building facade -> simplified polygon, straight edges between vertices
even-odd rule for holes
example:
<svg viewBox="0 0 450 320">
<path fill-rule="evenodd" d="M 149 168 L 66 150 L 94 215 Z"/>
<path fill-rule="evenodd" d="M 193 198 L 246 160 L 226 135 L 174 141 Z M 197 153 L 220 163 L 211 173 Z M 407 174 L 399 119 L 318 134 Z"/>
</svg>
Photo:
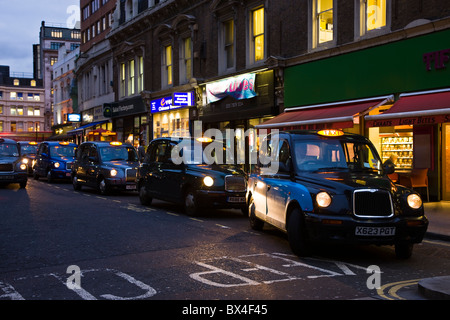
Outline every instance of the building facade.
<svg viewBox="0 0 450 320">
<path fill-rule="evenodd" d="M 113 81 L 113 55 L 109 41 L 105 37 L 110 30 L 113 19 L 112 17 L 114 10 L 116 4 L 114 0 L 80 0 L 81 16 L 80 26 L 82 39 L 80 50 L 80 54 L 76 62 L 75 73 L 78 87 L 79 112 L 81 115 L 81 122 L 77 128 L 69 133 L 73 138 L 73 140 L 79 143 L 89 139 L 93 136 L 95 129 L 103 132 L 95 137 L 101 139 L 109 139 L 116 136 L 112 132 L 112 123 L 103 114 L 103 110 L 104 106 L 114 101 Z"/>
<path fill-rule="evenodd" d="M 31 77 L 24 77 L 21 75 L 18 77 L 10 72 L 9 66 L 0 66 L 0 136 L 20 141 L 42 141 L 51 136 L 51 131 L 49 132 L 44 130 L 44 114 L 45 110 L 44 101 L 44 89 L 42 84 L 42 80 Z"/>
<path fill-rule="evenodd" d="M 33 47 L 39 49 L 39 67 L 37 67 L 35 63 L 34 69 L 37 74 L 38 78 L 43 80 L 43 84 L 45 92 L 44 96 L 45 106 L 44 117 L 45 115 L 44 129 L 50 131 L 54 125 L 53 112 L 53 103 L 54 103 L 52 78 L 53 76 L 53 66 L 58 60 L 58 51 L 60 47 L 65 46 L 68 50 L 72 51 L 80 46 L 81 38 L 80 29 L 73 29 L 67 28 L 57 25 L 46 25 L 45 21 L 42 21 L 40 31 L 40 41 L 38 47 Z"/>
</svg>

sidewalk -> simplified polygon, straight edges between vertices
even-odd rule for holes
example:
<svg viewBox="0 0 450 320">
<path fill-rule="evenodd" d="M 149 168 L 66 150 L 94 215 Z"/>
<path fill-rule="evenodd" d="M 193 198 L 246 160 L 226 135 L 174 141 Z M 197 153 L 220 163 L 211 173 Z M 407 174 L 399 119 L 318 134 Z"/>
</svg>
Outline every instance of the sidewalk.
<svg viewBox="0 0 450 320">
<path fill-rule="evenodd" d="M 438 202 L 434 202 L 424 203 L 425 213 L 429 221 L 428 229 L 425 238 L 446 241 L 450 241 L 450 201 L 442 201 Z M 418 284 L 418 289 L 420 293 L 428 299 L 435 300 L 450 300 L 450 274 L 449 276 L 435 277 L 421 280 Z"/>
</svg>

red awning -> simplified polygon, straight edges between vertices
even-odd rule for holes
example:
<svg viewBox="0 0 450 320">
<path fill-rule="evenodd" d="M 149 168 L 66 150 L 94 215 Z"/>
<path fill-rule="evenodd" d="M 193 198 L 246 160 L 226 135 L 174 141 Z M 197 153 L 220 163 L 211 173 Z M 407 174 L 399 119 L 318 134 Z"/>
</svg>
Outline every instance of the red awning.
<svg viewBox="0 0 450 320">
<path fill-rule="evenodd" d="M 401 95 L 399 99 L 390 109 L 379 115 L 365 116 L 366 122 L 366 127 L 396 126 L 401 125 L 416 125 L 433 124 L 445 122 L 450 122 L 450 89 L 445 90 L 440 90 L 416 93 L 405 94 Z"/>
<path fill-rule="evenodd" d="M 370 109 L 386 103 L 394 97 L 390 96 L 388 97 L 379 97 L 375 98 L 349 101 L 340 102 L 336 103 L 286 109 L 285 112 L 255 127 L 259 129 L 315 129 L 332 128 L 339 129 L 353 127 L 353 118 Z"/>
</svg>

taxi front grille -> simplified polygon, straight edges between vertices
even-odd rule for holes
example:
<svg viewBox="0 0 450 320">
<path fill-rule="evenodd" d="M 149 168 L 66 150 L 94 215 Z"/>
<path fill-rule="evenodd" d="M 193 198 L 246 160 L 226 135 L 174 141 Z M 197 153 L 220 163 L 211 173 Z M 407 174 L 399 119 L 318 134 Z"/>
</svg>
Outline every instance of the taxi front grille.
<svg viewBox="0 0 450 320">
<path fill-rule="evenodd" d="M 231 192 L 245 192 L 246 190 L 246 182 L 244 177 L 243 176 L 233 175 L 229 175 L 225 177 L 225 190 Z"/>
<path fill-rule="evenodd" d="M 13 164 L 0 164 L 0 172 L 12 172 L 13 170 Z"/>
<path fill-rule="evenodd" d="M 66 162 L 66 168 L 67 170 L 71 170 L 73 165 L 73 163 L 72 162 L 68 162 L 67 164 Z"/>
<path fill-rule="evenodd" d="M 364 189 L 360 190 L 355 190 L 353 200 L 354 204 L 353 208 L 355 216 L 367 218 L 384 218 L 393 216 L 393 206 L 391 196 L 389 192 L 384 190 L 372 189 Z"/>
<path fill-rule="evenodd" d="M 129 182 L 135 182 L 136 180 L 137 169 L 135 168 L 128 168 L 130 169 L 126 169 L 126 181 Z"/>
</svg>

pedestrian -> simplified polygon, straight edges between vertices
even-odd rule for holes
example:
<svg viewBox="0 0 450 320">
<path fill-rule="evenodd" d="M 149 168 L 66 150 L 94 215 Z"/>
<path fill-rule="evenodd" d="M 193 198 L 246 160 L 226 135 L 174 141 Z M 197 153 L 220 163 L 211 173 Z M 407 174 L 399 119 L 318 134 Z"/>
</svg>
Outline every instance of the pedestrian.
<svg viewBox="0 0 450 320">
<path fill-rule="evenodd" d="M 142 140 L 141 139 L 138 147 L 138 157 L 140 162 L 142 162 L 145 156 L 145 152 L 144 141 Z"/>
</svg>

